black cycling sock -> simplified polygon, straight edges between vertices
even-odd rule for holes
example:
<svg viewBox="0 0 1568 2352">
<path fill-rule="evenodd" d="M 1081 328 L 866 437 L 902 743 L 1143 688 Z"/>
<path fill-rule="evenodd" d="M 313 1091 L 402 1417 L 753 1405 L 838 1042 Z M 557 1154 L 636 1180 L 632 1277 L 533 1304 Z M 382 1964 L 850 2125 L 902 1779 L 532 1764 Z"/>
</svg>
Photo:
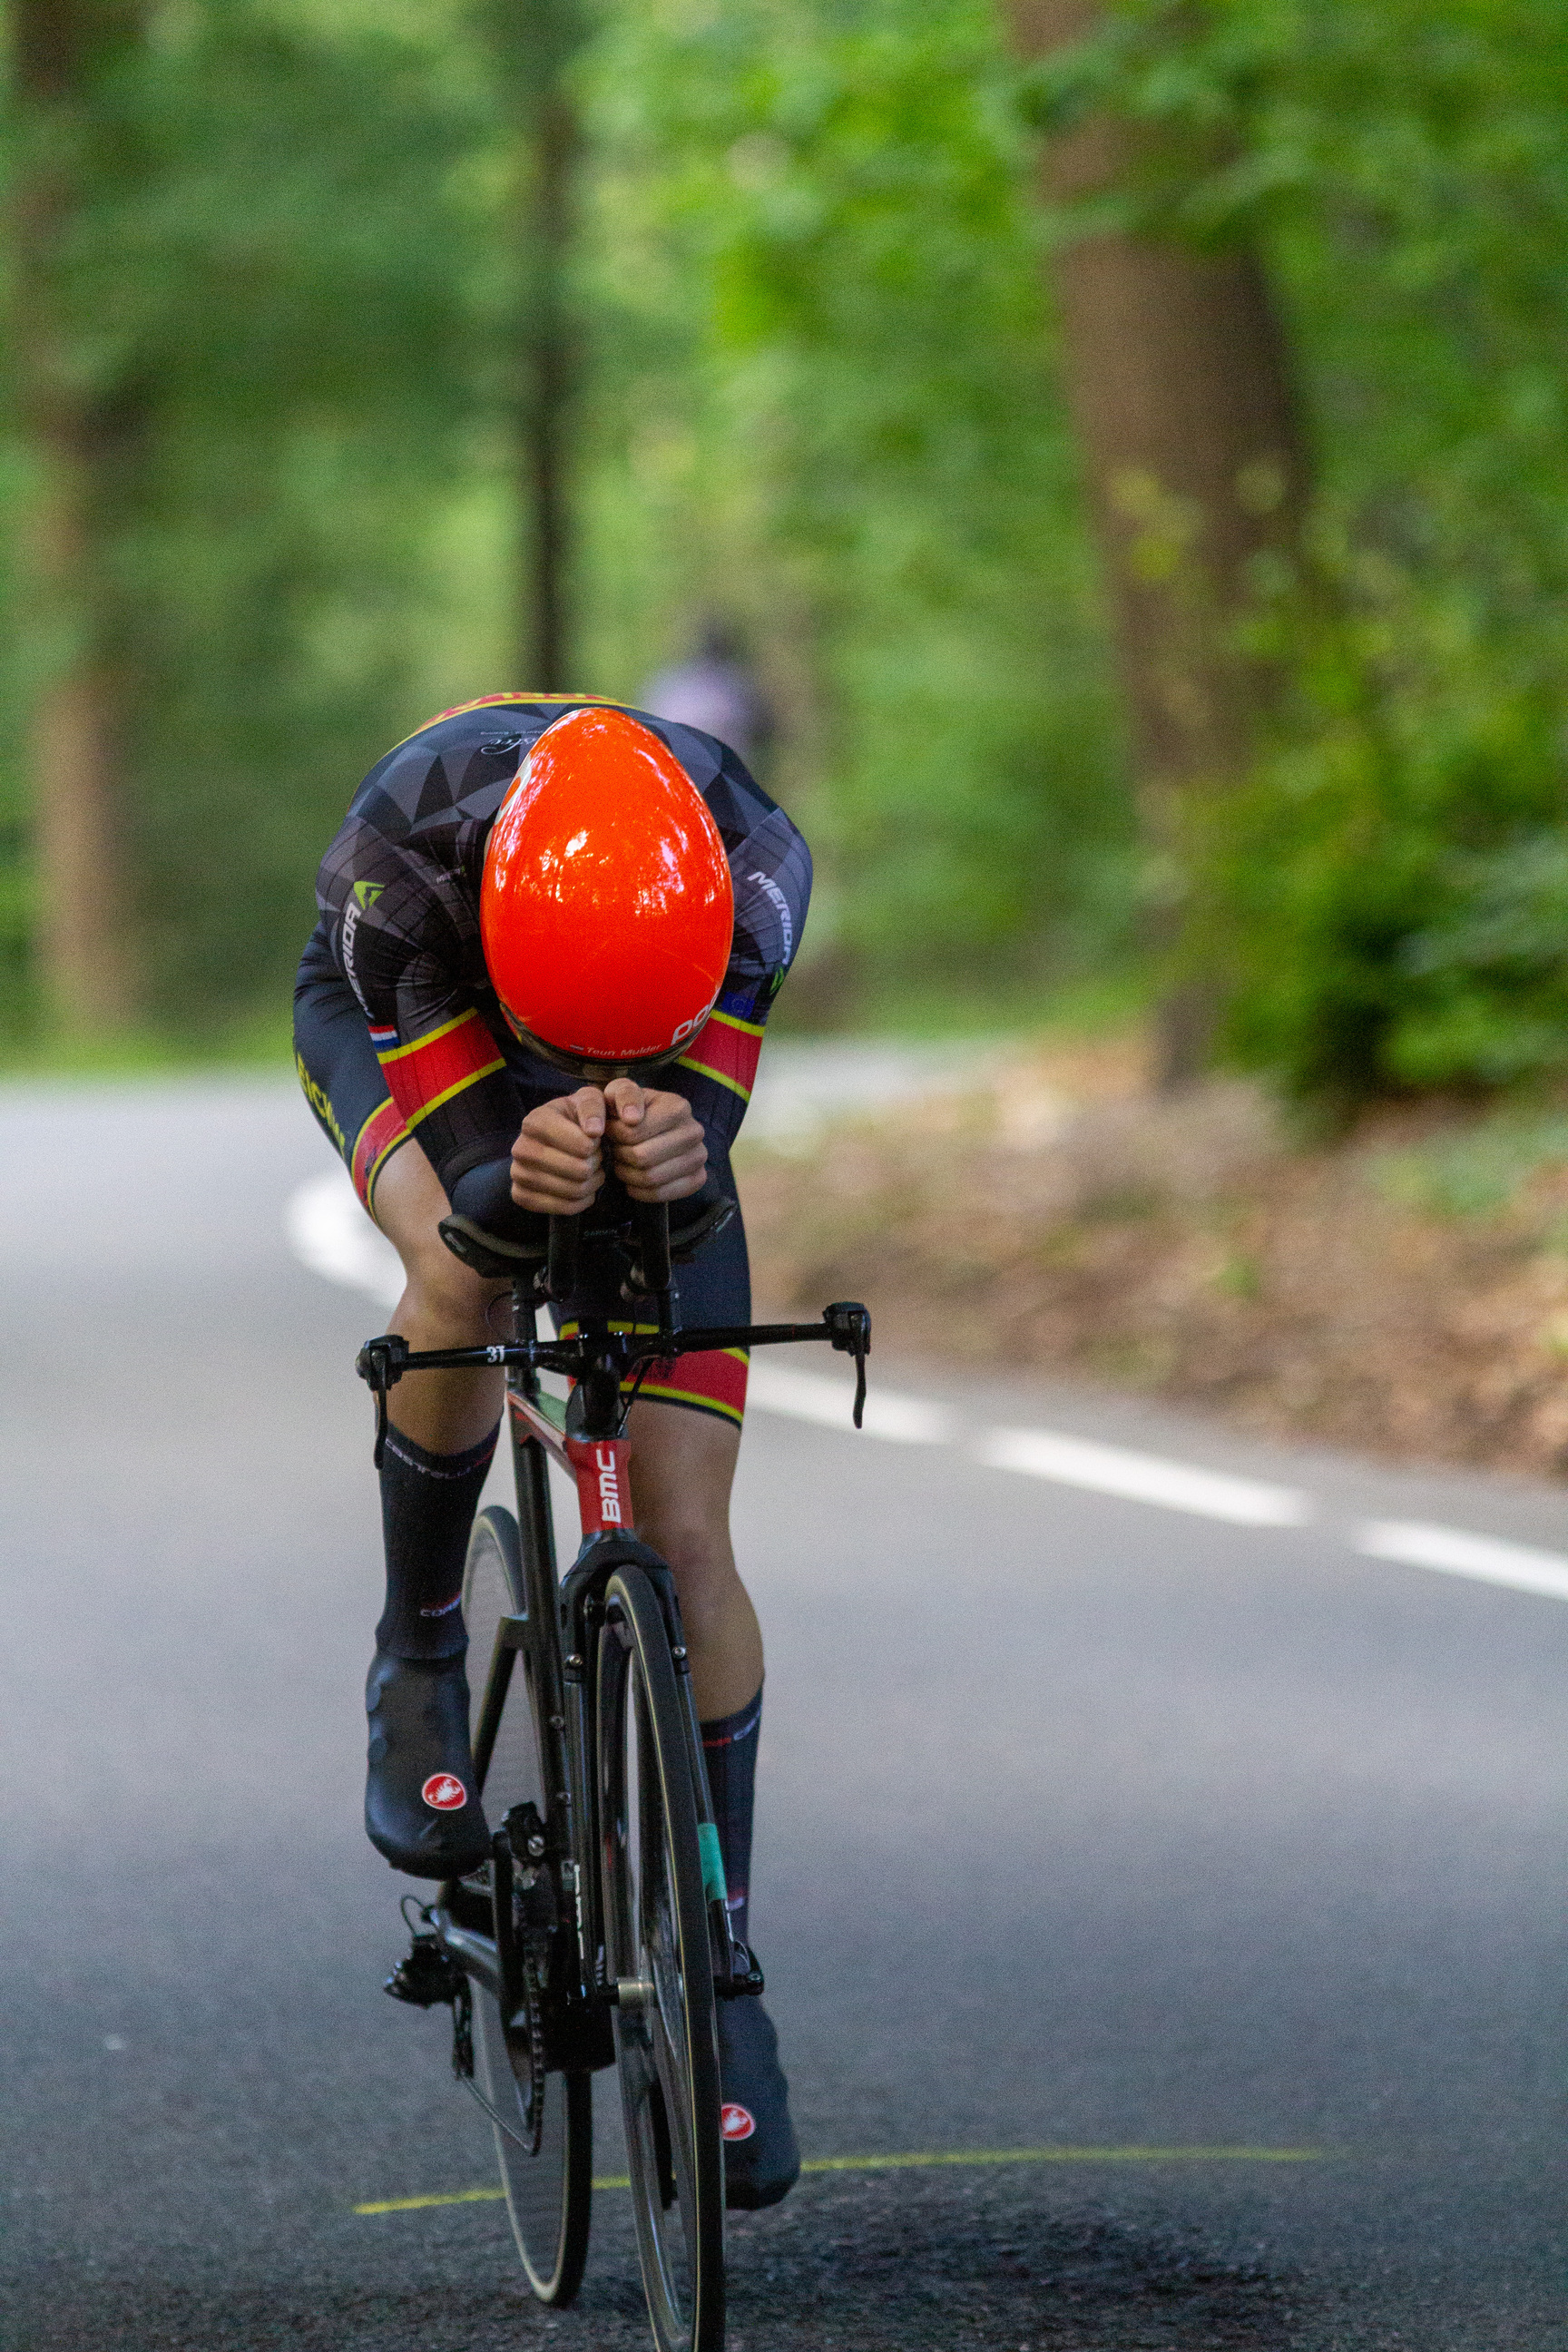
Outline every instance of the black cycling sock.
<svg viewBox="0 0 1568 2352">
<path fill-rule="evenodd" d="M 387 1432 L 380 1480 L 386 1568 L 386 1603 L 375 1634 L 378 1651 L 406 1659 L 432 1659 L 461 1653 L 467 1639 L 461 1611 L 462 1576 L 468 1535 L 496 1444 L 497 1431 L 467 1452 L 449 1455 L 430 1454 L 395 1427 Z"/>
<path fill-rule="evenodd" d="M 700 1727 L 716 1823 L 719 1832 L 729 1896 L 729 1909 L 734 1934 L 742 1942 L 748 1941 L 749 1882 L 752 1830 L 755 1767 L 759 1742 L 763 1692 L 760 1687 L 754 1697 L 732 1715 L 701 1723 Z"/>
</svg>

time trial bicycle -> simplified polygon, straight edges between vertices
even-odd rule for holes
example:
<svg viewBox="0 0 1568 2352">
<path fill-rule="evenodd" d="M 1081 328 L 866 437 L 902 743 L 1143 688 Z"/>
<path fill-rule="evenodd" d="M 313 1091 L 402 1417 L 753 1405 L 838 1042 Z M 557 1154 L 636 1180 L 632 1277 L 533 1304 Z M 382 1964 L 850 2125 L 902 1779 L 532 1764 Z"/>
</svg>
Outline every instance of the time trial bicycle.
<svg viewBox="0 0 1568 2352">
<path fill-rule="evenodd" d="M 673 1574 L 632 1525 L 626 1418 L 645 1377 L 683 1353 L 822 1340 L 855 1360 L 854 1424 L 860 1425 L 871 1327 L 863 1305 L 837 1301 L 816 1322 L 680 1329 L 673 1320 L 668 1210 L 636 1206 L 626 1226 L 595 1228 L 593 1217 L 551 1219 L 546 1252 L 521 1259 L 458 1217 L 443 1221 L 443 1239 L 480 1274 L 511 1277 L 514 1337 L 489 1346 L 413 1352 L 395 1333 L 367 1341 L 356 1366 L 376 1395 L 378 1465 L 392 1385 L 420 1370 L 502 1367 L 518 1513 L 489 1507 L 476 1517 L 465 1572 L 474 1769 L 493 1831 L 489 1863 L 424 1903 L 404 1898 L 413 1944 L 386 1983 L 400 2000 L 453 2008 L 453 2071 L 489 2114 L 515 2243 L 534 2295 L 561 2307 L 577 2294 L 589 2245 L 593 2074 L 617 2068 L 639 2263 L 658 2352 L 721 2352 L 724 2338 L 724 2174 L 715 2001 L 760 1994 L 764 1979 L 752 1954 L 733 1934 Z M 575 1480 L 581 1545 L 564 1578 L 557 1572 L 548 1470 L 552 1457 Z M 538 1309 L 616 1292 L 601 1277 L 613 1266 L 632 1318 L 582 1313 L 569 1337 L 540 1338 Z M 683 1260 L 733 1212 L 727 1202 L 708 1212 L 677 1254 Z M 573 1383 L 564 1402 L 542 1391 L 545 1370 Z"/>
</svg>

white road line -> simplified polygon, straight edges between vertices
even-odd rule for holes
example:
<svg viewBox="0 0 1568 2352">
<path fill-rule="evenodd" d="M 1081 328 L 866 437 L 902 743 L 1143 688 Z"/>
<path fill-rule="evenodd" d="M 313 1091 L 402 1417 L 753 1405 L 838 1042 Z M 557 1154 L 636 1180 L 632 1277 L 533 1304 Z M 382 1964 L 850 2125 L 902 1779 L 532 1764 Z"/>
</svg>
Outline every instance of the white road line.
<svg viewBox="0 0 1568 2352">
<path fill-rule="evenodd" d="M 1453 1528 L 1420 1523 L 1378 1521 L 1363 1524 L 1352 1531 L 1353 1549 L 1366 1556 L 1496 1584 L 1568 1601 L 1568 1557 Z"/>
<path fill-rule="evenodd" d="M 1280 1527 L 1304 1524 L 1314 1516 L 1310 1498 L 1301 1492 L 1199 1468 L 1168 1459 L 1055 1433 L 1005 1428 L 980 1441 L 973 1451 L 982 1463 L 1059 1483 L 1243 1525 Z"/>
<path fill-rule="evenodd" d="M 970 1455 L 988 1466 L 1244 1526 L 1287 1527 L 1308 1524 L 1318 1515 L 1306 1493 L 1066 1434 L 1040 1430 L 1003 1429 L 974 1442 Z M 333 1167 L 297 1186 L 284 1208 L 285 1233 L 293 1254 L 312 1272 L 389 1307 L 402 1293 L 402 1274 L 395 1251 L 365 1217 L 345 1172 Z M 1372 1520 L 1352 1529 L 1349 1541 L 1361 1554 L 1568 1601 L 1568 1556 L 1440 1526 Z M 840 1430 L 851 1430 L 851 1388 L 843 1381 L 754 1358 L 748 1396 L 757 1408 Z M 865 1430 L 889 1442 L 908 1444 L 956 1445 L 963 1438 L 960 1417 L 935 1402 L 872 1387 L 866 1402 Z"/>
<path fill-rule="evenodd" d="M 846 1382 L 763 1360 L 752 1355 L 748 1385 L 748 1405 L 853 1433 L 852 1412 L 853 1389 Z M 896 1443 L 913 1444 L 940 1444 L 952 1442 L 956 1433 L 955 1417 L 942 1406 L 922 1399 L 877 1389 L 868 1393 L 862 1423 L 865 1433 Z"/>
<path fill-rule="evenodd" d="M 385 1307 L 393 1306 L 402 1294 L 404 1280 L 397 1254 L 366 1216 L 345 1171 L 331 1168 L 299 1185 L 289 1196 L 284 1213 L 285 1234 L 295 1255 L 310 1269 L 328 1280 L 363 1292 Z"/>
</svg>

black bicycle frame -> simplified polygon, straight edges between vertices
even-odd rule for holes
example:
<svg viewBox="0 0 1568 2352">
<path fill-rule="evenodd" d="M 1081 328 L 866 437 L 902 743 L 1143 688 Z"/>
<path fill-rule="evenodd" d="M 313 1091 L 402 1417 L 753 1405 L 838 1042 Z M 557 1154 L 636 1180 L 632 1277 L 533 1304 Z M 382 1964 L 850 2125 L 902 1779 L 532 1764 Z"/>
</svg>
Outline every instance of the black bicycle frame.
<svg viewBox="0 0 1568 2352">
<path fill-rule="evenodd" d="M 535 1674 L 534 1717 L 540 1727 L 543 1853 L 514 1854 L 512 1817 L 494 1827 L 490 1903 L 459 1881 L 446 1885 L 429 1917 L 443 1948 L 500 2001 L 508 2027 L 522 2007 L 521 1962 L 513 1924 L 513 1864 L 543 1864 L 568 1906 L 546 2036 L 551 2063 L 575 2072 L 615 2063 L 607 2013 L 617 1990 L 607 1979 L 599 1862 L 596 1696 L 591 1672 L 607 1581 L 618 1567 L 634 1564 L 647 1575 L 660 1603 L 679 1681 L 700 1822 L 715 1984 L 721 1998 L 762 1990 L 762 1972 L 731 1929 L 707 1771 L 672 1571 L 630 1527 L 626 1418 L 646 1371 L 683 1353 L 822 1340 L 856 1360 L 855 1425 L 860 1427 L 871 1329 L 866 1307 L 853 1301 L 829 1305 L 819 1323 L 675 1328 L 671 1314 L 668 1213 L 661 1210 L 637 1217 L 638 1296 L 658 1311 L 655 1330 L 613 1329 L 605 1318 L 584 1317 L 571 1340 L 537 1338 L 538 1301 L 566 1301 L 578 1286 L 581 1221 L 552 1218 L 546 1262 L 513 1277 L 514 1339 L 478 1348 L 412 1351 L 398 1334 L 381 1335 L 361 1349 L 357 1368 L 377 1396 L 376 1465 L 386 1437 L 386 1391 L 405 1373 L 429 1369 L 503 1369 L 525 1584 L 525 1615 L 501 1620 L 475 1732 L 473 1764 L 481 1792 L 519 1654 Z M 557 1580 L 548 1464 L 552 1455 L 576 1482 L 583 1528 L 582 1544 L 565 1578 Z M 565 1374 L 574 1384 L 564 1406 L 541 1390 L 542 1370 Z"/>
</svg>

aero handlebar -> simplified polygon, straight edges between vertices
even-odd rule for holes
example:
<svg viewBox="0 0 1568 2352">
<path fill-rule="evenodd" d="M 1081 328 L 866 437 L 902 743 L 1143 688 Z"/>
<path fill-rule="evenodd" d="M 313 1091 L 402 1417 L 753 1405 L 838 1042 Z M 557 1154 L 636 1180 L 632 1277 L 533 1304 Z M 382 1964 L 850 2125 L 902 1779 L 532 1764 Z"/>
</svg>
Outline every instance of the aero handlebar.
<svg viewBox="0 0 1568 2352">
<path fill-rule="evenodd" d="M 355 1369 L 375 1394 L 377 1408 L 375 1463 L 380 1467 L 387 1426 L 386 1394 L 406 1373 L 423 1370 L 530 1368 L 580 1381 L 591 1371 L 613 1372 L 623 1384 L 655 1364 L 695 1352 L 801 1342 L 826 1342 L 855 1361 L 854 1426 L 861 1428 L 866 1391 L 866 1360 L 870 1348 L 870 1317 L 863 1304 L 846 1300 L 829 1304 L 818 1322 L 675 1328 L 671 1318 L 668 1213 L 665 1206 L 637 1204 L 634 1217 L 636 1295 L 651 1299 L 658 1308 L 658 1331 L 613 1330 L 598 1320 L 584 1321 L 571 1339 L 511 1340 L 476 1347 L 416 1351 L 396 1332 L 373 1338 L 360 1349 Z M 580 1218 L 552 1217 L 546 1255 L 522 1271 L 509 1264 L 519 1305 L 531 1312 L 542 1297 L 563 1305 L 579 1286 L 584 1238 Z"/>
</svg>

